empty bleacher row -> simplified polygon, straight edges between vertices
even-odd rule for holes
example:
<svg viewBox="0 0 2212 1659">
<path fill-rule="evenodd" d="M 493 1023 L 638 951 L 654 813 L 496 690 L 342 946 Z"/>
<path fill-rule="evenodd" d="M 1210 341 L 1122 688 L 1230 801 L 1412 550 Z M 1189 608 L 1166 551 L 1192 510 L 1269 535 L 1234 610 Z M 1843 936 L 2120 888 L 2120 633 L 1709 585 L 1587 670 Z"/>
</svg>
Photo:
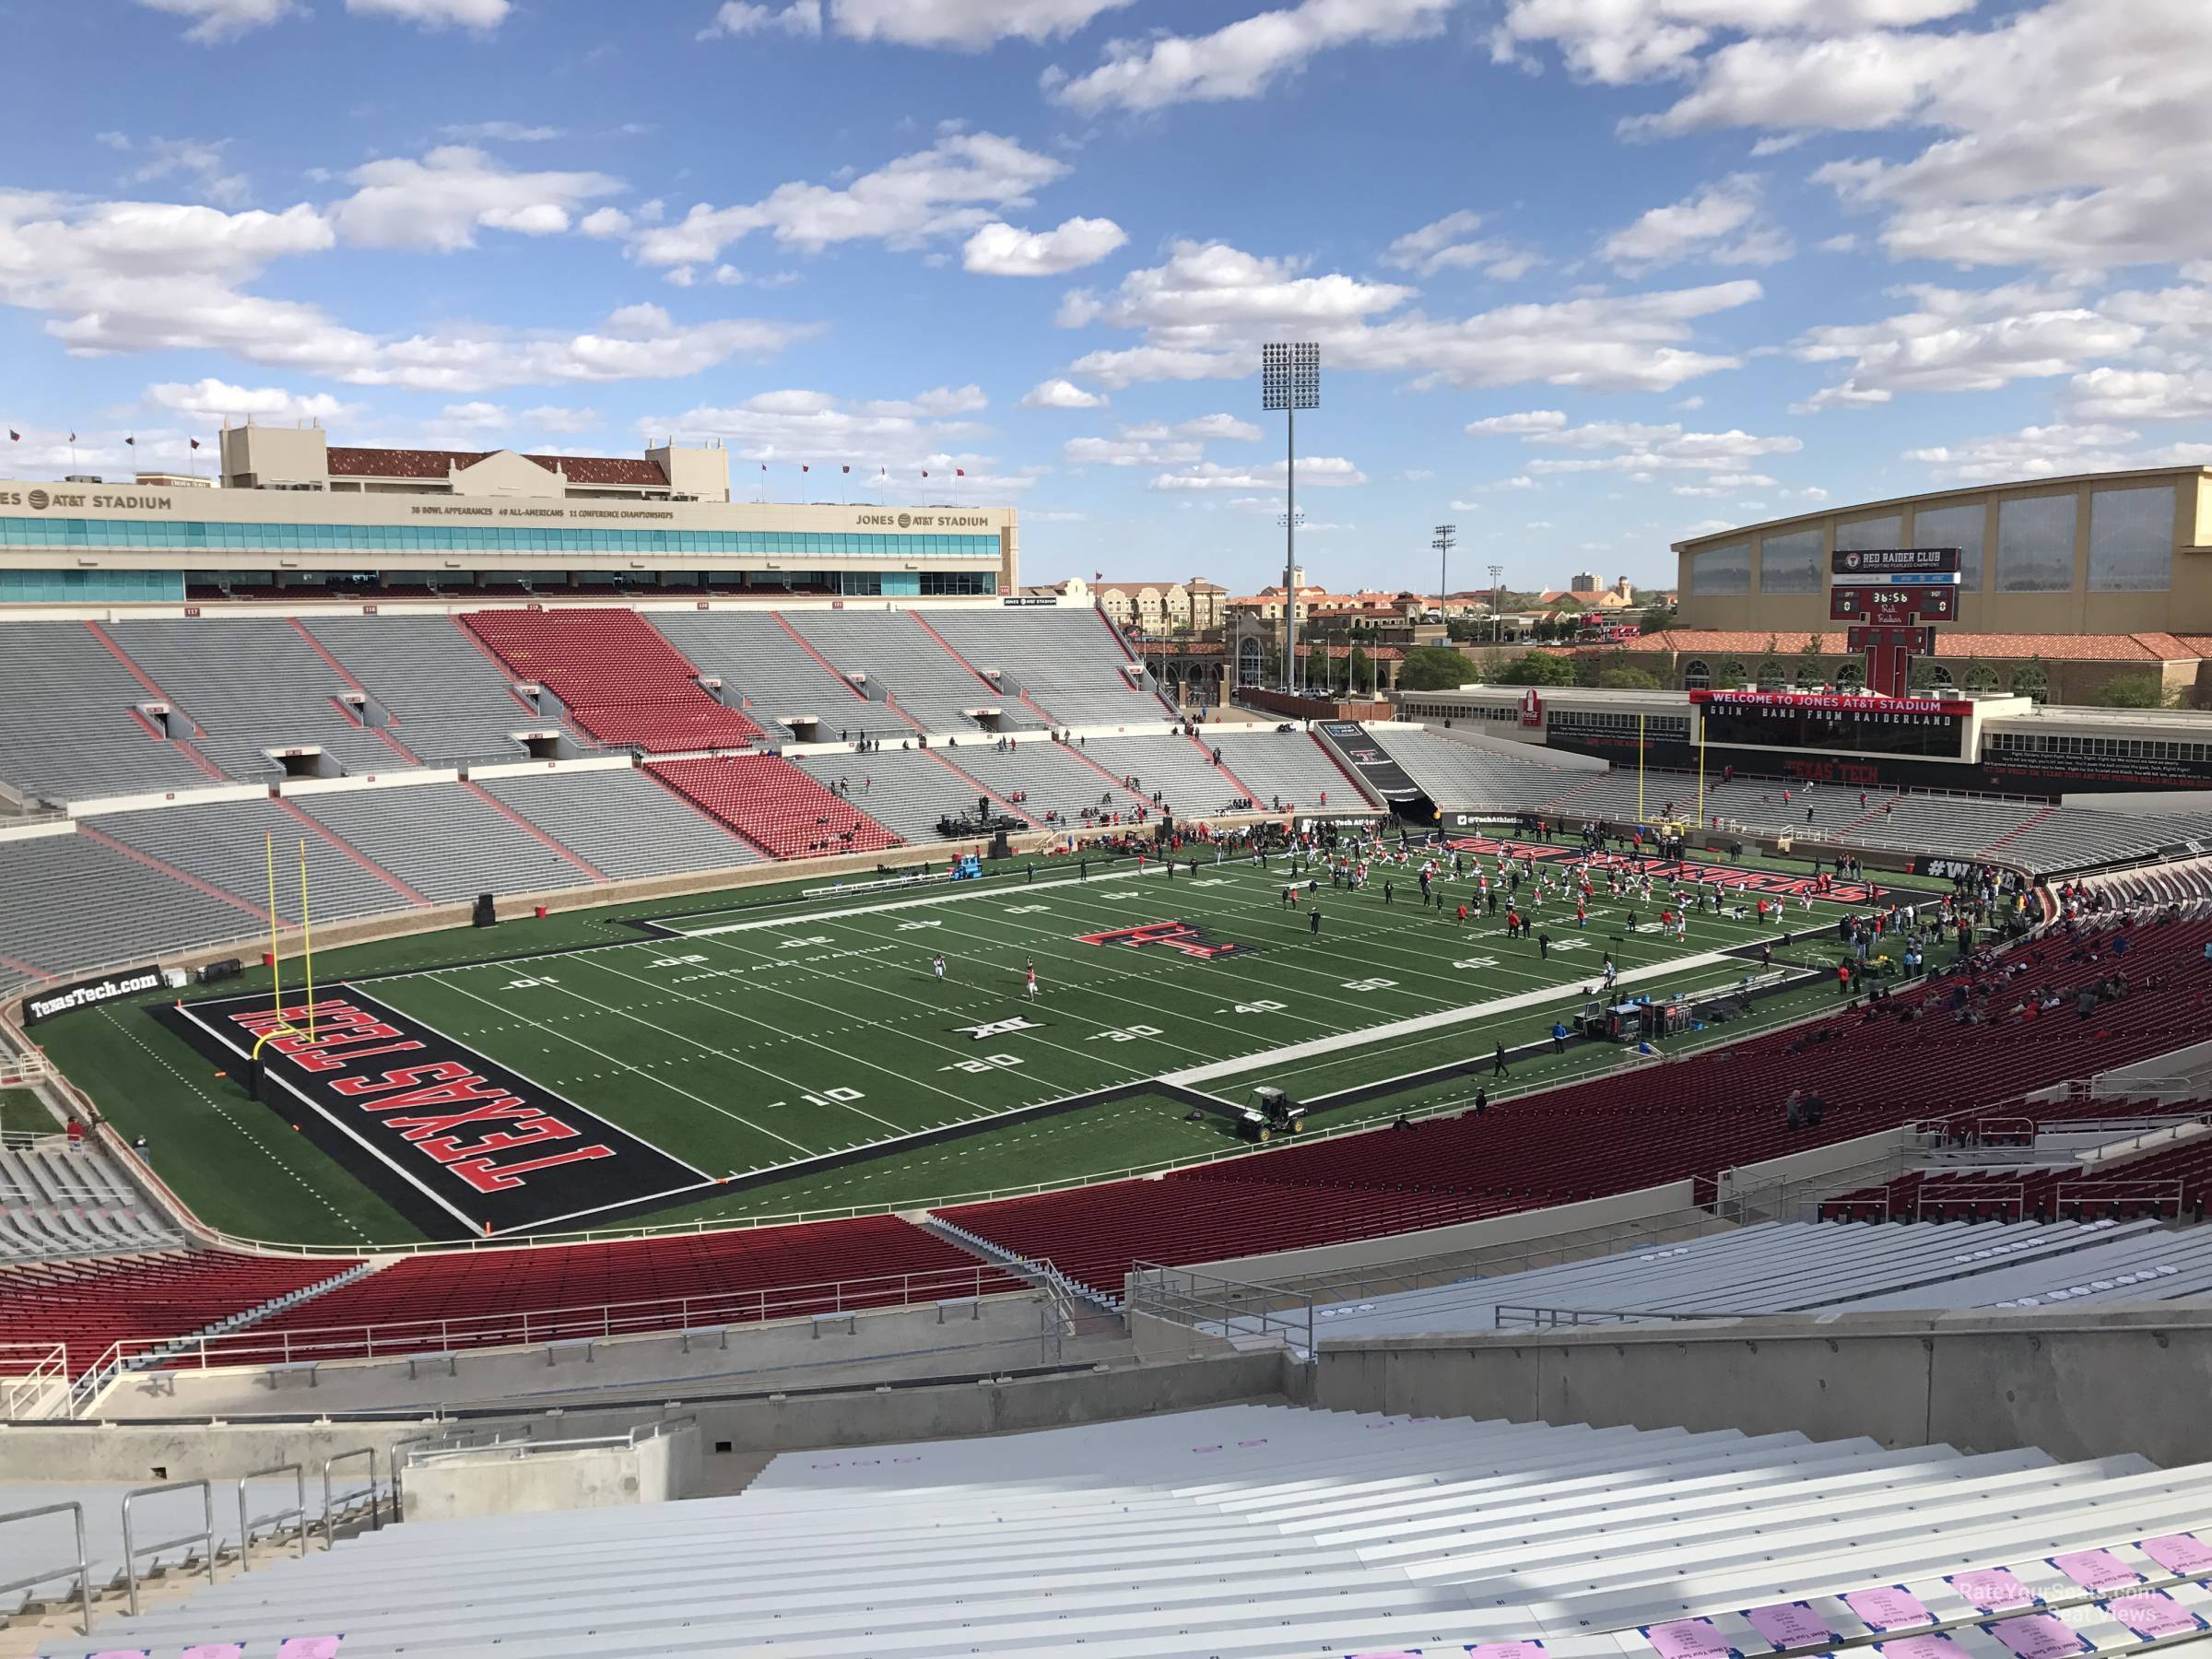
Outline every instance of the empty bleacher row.
<svg viewBox="0 0 2212 1659">
<path fill-rule="evenodd" d="M 1872 1440 L 1406 1417 L 1243 1405 L 1009 1435 L 781 1454 L 738 1497 L 399 1525 L 100 1625 L 97 1642 L 164 1656 L 216 1636 L 258 1656 L 287 1636 L 342 1631 L 346 1652 L 446 1659 L 493 1653 L 594 1659 L 642 1653 L 759 1653 L 809 1659 L 1015 1655 L 1027 1659 L 1270 1659 L 1326 1653 L 1429 1659 L 1476 1653 L 1598 1659 L 1647 1653 L 1923 1653 L 1992 1659 L 2023 1651 L 2126 1653 L 2199 1626 L 2211 1603 L 2193 1528 L 2212 1510 L 2212 1466 L 2162 1470 L 2132 1453 L 2063 1464 L 2032 1448 L 1968 1454 L 1946 1446 L 1888 1448 Z M 2023 1603 L 1994 1602 L 1975 1571 L 2002 1565 Z M 82 1638 L 50 1642 L 51 1659 L 83 1652 Z"/>
<path fill-rule="evenodd" d="M 759 852 L 664 786 L 648 769 L 623 769 L 514 773 L 480 780 L 482 792 L 588 863 L 609 880 L 733 868 L 759 862 Z"/>
<path fill-rule="evenodd" d="M 1420 728 L 1392 727 L 1383 738 L 1389 752 L 1439 806 L 1532 810 L 1591 780 L 1594 774 L 1554 765 L 1539 758 L 1543 751 L 1534 750 L 1525 758 L 1497 747 L 1475 746 Z"/>
<path fill-rule="evenodd" d="M 394 615 L 303 618 L 300 625 L 391 717 L 391 735 L 425 764 L 523 758 L 516 732 L 557 730 L 576 739 L 555 694 L 547 689 L 535 708 L 514 690 L 514 680 L 457 619 L 444 616 Z"/>
<path fill-rule="evenodd" d="M 938 822 L 947 817 L 969 817 L 974 813 L 982 788 L 945 759 L 946 751 L 889 748 L 865 753 L 836 752 L 791 757 L 791 763 L 821 786 L 844 795 L 850 804 L 909 843 L 925 844 L 936 837 Z"/>
<path fill-rule="evenodd" d="M 2144 1060 L 2199 1040 L 2206 1012 L 2212 922 L 2132 927 L 2126 962 L 2138 988 L 2123 1001 L 2100 1005 L 2091 1019 L 1955 1023 L 1945 1006 L 1921 1015 L 1919 1002 L 1896 1002 L 1883 1018 L 1855 1012 L 1648 1069 L 1503 1100 L 1478 1115 L 1467 1113 L 1182 1171 L 1156 1181 L 1120 1182 L 946 1210 L 939 1218 L 978 1239 L 1025 1256 L 1042 1257 L 1104 1297 L 1116 1300 L 1135 1261 L 1192 1265 L 1439 1226 L 1610 1195 L 1679 1181 L 1708 1182 L 1721 1171 L 1910 1124 L 1924 1116 L 2004 1100 L 2097 1070 Z M 2037 971 L 2064 985 L 2098 981 L 2107 964 L 2071 961 L 2054 942 Z M 1783 1104 L 1793 1088 L 1823 1097 L 1828 1108 L 1818 1127 L 1788 1129 Z"/>
<path fill-rule="evenodd" d="M 163 736 L 138 709 L 156 696 L 83 624 L 0 622 L 0 779 L 29 797 L 59 799 L 206 786 L 217 775 L 211 765 Z"/>
<path fill-rule="evenodd" d="M 698 682 L 698 671 L 640 613 L 621 606 L 548 610 L 491 610 L 469 613 L 463 620 L 520 680 L 543 686 L 556 696 L 582 728 L 600 742 L 653 752 L 748 747 L 762 735 L 761 728 L 743 712 L 715 700 Z"/>
<path fill-rule="evenodd" d="M 895 1217 L 878 1216 L 818 1224 L 698 1233 L 623 1242 L 425 1253 L 405 1258 L 276 1312 L 223 1346 L 216 1362 L 250 1363 L 276 1353 L 334 1359 L 544 1342 L 565 1335 L 675 1330 L 1018 1289 L 1021 1284 L 935 1235 Z"/>
<path fill-rule="evenodd" d="M 900 838 L 852 803 L 779 758 L 761 754 L 669 760 L 647 768 L 653 777 L 773 857 L 780 859 L 875 852 L 899 845 Z"/>
<path fill-rule="evenodd" d="M 404 888 L 336 843 L 305 815 L 268 796 L 241 800 L 179 803 L 158 808 L 103 815 L 81 821 L 91 830 L 161 861 L 171 868 L 254 905 L 265 914 L 268 901 L 268 846 L 272 837 L 277 856 L 276 914 L 285 924 L 295 927 L 300 920 L 299 850 L 306 849 L 312 919 L 333 921 L 406 908 L 414 901 Z"/>
<path fill-rule="evenodd" d="M 103 1152 L 87 1144 L 67 1145 L 58 1134 L 49 1141 L 0 1150 L 0 1262 L 67 1255 L 86 1256 L 173 1249 L 182 1241 L 164 1216 L 149 1206 Z"/>
<path fill-rule="evenodd" d="M 2203 1294 L 2212 1284 L 2212 1235 L 2198 1231 L 2178 1238 L 2146 1223 L 2099 1222 L 2033 1227 L 1955 1223 L 1846 1232 L 1811 1223 L 1766 1223 L 1680 1243 L 1319 1305 L 1311 1332 L 1316 1343 L 1408 1333 L 1447 1335 L 1557 1324 L 1872 1312 L 1984 1309 L 2018 1301 L 2029 1284 L 2067 1301 L 2075 1292 L 2115 1301 L 2154 1301 Z M 1258 1320 L 1234 1320 L 1206 1328 L 1226 1335 L 1258 1331 Z"/>
<path fill-rule="evenodd" d="M 724 701 L 742 706 L 748 717 L 772 729 L 780 739 L 795 736 L 807 722 L 813 722 L 820 737 L 865 733 L 876 736 L 911 736 L 922 728 L 880 706 L 872 706 L 865 694 L 808 645 L 787 621 L 768 611 L 726 611 L 655 613 L 653 623 L 708 677 L 723 681 Z"/>
<path fill-rule="evenodd" d="M 973 711 L 997 710 L 995 730 L 1035 730 L 1048 724 L 1040 713 L 974 675 L 921 624 L 915 612 L 865 610 L 790 612 L 789 623 L 842 673 L 862 675 L 871 701 L 887 698 L 929 733 L 950 734 L 986 729 Z M 1100 677 L 1114 673 L 1112 641 L 1100 635 L 1094 665 Z"/>
<path fill-rule="evenodd" d="M 1221 764 L 1249 793 L 1249 797 L 1266 810 L 1279 801 L 1283 810 L 1309 810 L 1326 805 L 1355 808 L 1363 800 L 1358 786 L 1310 734 L 1300 730 L 1285 731 L 1235 726 L 1203 727 L 1202 741 L 1221 752 Z"/>
<path fill-rule="evenodd" d="M 2140 1153 L 2084 1163 L 2075 1161 L 1946 1171 L 1910 1171 L 1877 1187 L 1843 1194 L 1822 1205 L 1823 1217 L 1850 1220 L 2046 1219 L 2054 1218 L 2138 1217 L 2202 1219 L 2212 1198 L 2212 1138 L 2189 1126 L 2176 1138 Z M 2171 1112 L 2212 1112 L 2212 1103 L 2194 1102 L 2162 1107 Z"/>
<path fill-rule="evenodd" d="M 942 758 L 1036 823 L 1062 828 L 1102 821 L 1135 822 L 1139 810 L 1149 810 L 1149 802 L 1124 787 L 1110 771 L 1086 762 L 1087 747 L 1072 747 L 1038 734 L 1018 737 L 1002 748 L 990 739 L 946 747 Z"/>
<path fill-rule="evenodd" d="M 459 902 L 485 891 L 526 892 L 586 887 L 601 877 L 582 860 L 561 851 L 503 811 L 473 785 L 452 781 L 406 787 L 340 789 L 300 795 L 298 808 L 414 893 L 433 904 Z"/>
<path fill-rule="evenodd" d="M 218 630 L 197 619 L 125 620 L 106 625 L 106 632 L 191 727 L 188 735 L 194 747 L 228 775 L 247 782 L 282 777 L 285 768 L 269 750 L 318 747 L 347 773 L 388 772 L 407 763 L 404 750 L 364 724 L 341 700 L 354 687 L 317 651 L 312 641 L 289 618 L 251 617 L 231 618 Z"/>
<path fill-rule="evenodd" d="M 935 634 L 972 671 L 999 687 L 1003 701 L 1026 700 L 1049 725 L 1074 726 L 1157 723 L 1172 713 L 1159 696 L 1133 683 L 1120 666 L 1131 662 L 1102 613 L 1077 609 L 994 613 L 962 609 L 913 613 L 917 620 Z"/>
<path fill-rule="evenodd" d="M 0 1327 L 12 1344 L 61 1344 L 72 1376 L 94 1367 L 117 1342 L 142 1345 L 193 1334 L 227 1322 L 253 1309 L 342 1276 L 359 1265 L 345 1261 L 271 1257 L 215 1251 L 171 1252 L 90 1259 L 0 1265 Z"/>
</svg>

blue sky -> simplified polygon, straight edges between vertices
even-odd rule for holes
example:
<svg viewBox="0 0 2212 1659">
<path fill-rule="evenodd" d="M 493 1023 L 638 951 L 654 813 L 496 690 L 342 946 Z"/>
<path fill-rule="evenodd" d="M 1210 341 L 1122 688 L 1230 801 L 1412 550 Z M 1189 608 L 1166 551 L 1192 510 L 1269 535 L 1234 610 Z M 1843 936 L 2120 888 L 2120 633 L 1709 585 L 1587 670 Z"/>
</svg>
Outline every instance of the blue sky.
<svg viewBox="0 0 2212 1659">
<path fill-rule="evenodd" d="M 1276 337 L 1322 342 L 1324 405 L 1299 429 L 1305 563 L 1332 586 L 1432 584 L 1431 526 L 1457 524 L 1456 588 L 1495 559 L 1519 585 L 1558 585 L 1574 570 L 1668 582 L 1668 540 L 1704 528 L 1972 480 L 2212 459 L 2212 229 L 2195 187 L 2212 161 L 2212 7 L 2194 0 L 12 0 L 16 120 L 0 190 L 0 420 L 21 433 L 6 471 L 86 470 L 181 465 L 224 417 L 319 418 L 345 441 L 635 453 L 650 436 L 726 442 L 737 491 L 806 500 L 845 465 L 894 498 L 1018 505 L 1027 576 L 1209 574 L 1246 592 L 1279 571 L 1283 428 L 1258 409 L 1257 346 Z"/>
</svg>

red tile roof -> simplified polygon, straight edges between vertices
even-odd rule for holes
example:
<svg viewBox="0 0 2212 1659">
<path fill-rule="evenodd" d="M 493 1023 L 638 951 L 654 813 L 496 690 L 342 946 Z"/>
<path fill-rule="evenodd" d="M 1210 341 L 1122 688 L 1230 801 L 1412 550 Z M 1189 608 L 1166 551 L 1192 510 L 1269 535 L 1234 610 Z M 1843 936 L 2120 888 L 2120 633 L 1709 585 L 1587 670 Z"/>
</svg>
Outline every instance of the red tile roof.
<svg viewBox="0 0 2212 1659">
<path fill-rule="evenodd" d="M 2036 657 L 2063 661 L 2162 662 L 2212 656 L 2212 636 L 2180 637 L 2163 632 L 2131 634 L 2019 634 L 1969 632 L 1945 629 L 1937 630 L 1936 656 L 1949 658 L 2022 659 Z M 1766 655 L 1771 638 L 1776 654 L 1795 655 L 1806 651 L 1813 634 L 1806 630 L 1735 630 L 1672 629 L 1628 642 L 1634 650 L 1697 653 L 1724 653 L 1754 657 Z M 1843 654 L 1847 623 L 1820 632 L 1825 654 Z"/>
<path fill-rule="evenodd" d="M 496 452 L 456 452 L 403 449 L 377 449 L 332 446 L 328 451 L 328 468 L 333 477 L 418 479 L 444 479 L 451 469 L 470 467 Z M 664 488 L 668 480 L 659 465 L 649 460 L 606 457 L 528 455 L 523 457 L 548 471 L 561 470 L 571 484 Z"/>
</svg>

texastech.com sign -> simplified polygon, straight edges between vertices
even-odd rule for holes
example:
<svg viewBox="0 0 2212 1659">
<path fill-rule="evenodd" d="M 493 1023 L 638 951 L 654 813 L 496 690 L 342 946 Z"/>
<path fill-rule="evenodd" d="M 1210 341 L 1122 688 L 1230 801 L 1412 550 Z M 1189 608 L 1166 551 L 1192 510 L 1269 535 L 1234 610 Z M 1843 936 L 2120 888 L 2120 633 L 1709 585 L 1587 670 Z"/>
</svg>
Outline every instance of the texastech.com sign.
<svg viewBox="0 0 2212 1659">
<path fill-rule="evenodd" d="M 473 1233 L 536 1230 L 713 1183 L 711 1178 L 371 996 L 349 988 L 323 994 L 313 1008 L 314 1036 L 308 1038 L 309 1008 L 287 1006 L 281 1018 L 261 995 L 190 1003 L 157 1013 L 243 1062 L 258 1040 L 288 1022 L 298 1030 L 271 1037 L 263 1048 L 264 1098 L 288 1115 L 302 1103 L 363 1155 L 347 1165 L 414 1216 L 423 1214 L 424 1199 Z"/>
<path fill-rule="evenodd" d="M 22 1006 L 23 1024 L 28 1025 L 71 1010 L 155 989 L 162 983 L 159 966 L 149 965 L 136 970 L 84 981 L 25 996 Z"/>
</svg>

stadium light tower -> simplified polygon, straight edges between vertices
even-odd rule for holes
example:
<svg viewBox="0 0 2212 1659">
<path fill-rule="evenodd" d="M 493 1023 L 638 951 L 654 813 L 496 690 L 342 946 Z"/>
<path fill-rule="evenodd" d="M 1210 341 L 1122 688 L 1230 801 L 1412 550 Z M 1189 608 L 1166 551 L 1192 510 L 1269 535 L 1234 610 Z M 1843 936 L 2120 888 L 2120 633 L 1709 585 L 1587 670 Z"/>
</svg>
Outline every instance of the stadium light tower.
<svg viewBox="0 0 2212 1659">
<path fill-rule="evenodd" d="M 1488 567 L 1492 584 L 1493 599 L 1493 641 L 1502 641 L 1501 597 L 1502 564 L 1492 564 Z"/>
<path fill-rule="evenodd" d="M 1267 411 L 1282 410 L 1287 415 L 1287 451 L 1285 615 L 1286 619 L 1285 655 L 1287 684 L 1293 694 L 1298 690 L 1295 536 L 1298 518 L 1295 500 L 1295 412 L 1319 407 L 1319 349 L 1317 342 L 1268 343 L 1263 346 L 1263 408 Z"/>
<path fill-rule="evenodd" d="M 1455 544 L 1456 525 L 1448 524 L 1436 526 L 1431 546 L 1440 554 L 1439 603 L 1440 620 L 1448 620 L 1448 556 Z"/>
</svg>

